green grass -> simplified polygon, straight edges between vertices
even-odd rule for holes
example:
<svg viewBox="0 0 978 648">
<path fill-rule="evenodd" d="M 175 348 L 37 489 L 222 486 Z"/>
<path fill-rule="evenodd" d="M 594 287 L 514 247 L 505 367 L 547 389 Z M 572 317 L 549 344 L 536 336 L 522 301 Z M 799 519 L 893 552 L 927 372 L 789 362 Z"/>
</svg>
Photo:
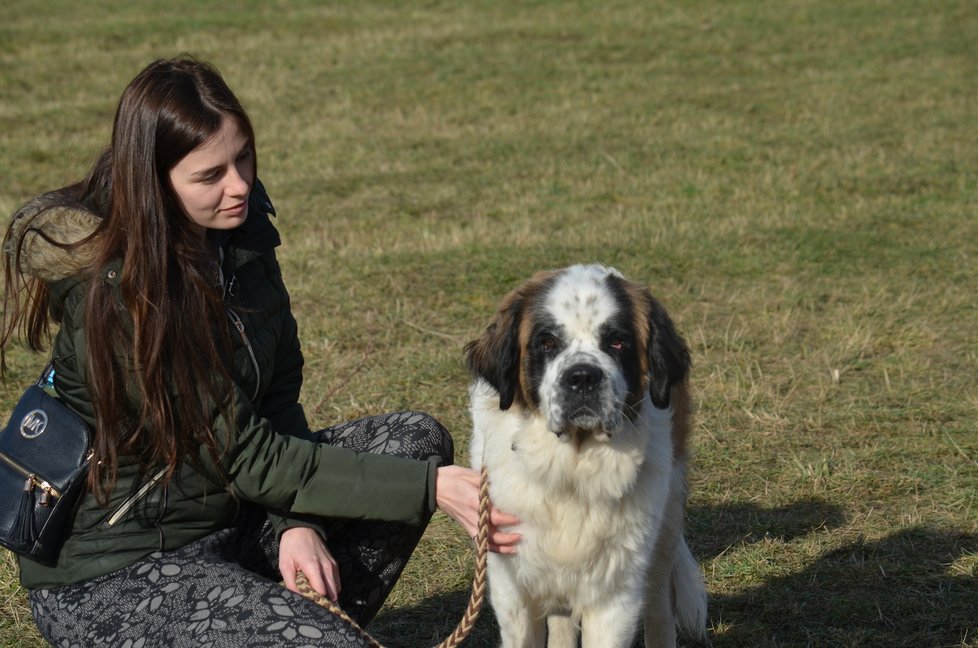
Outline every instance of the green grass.
<svg viewBox="0 0 978 648">
<path fill-rule="evenodd" d="M 978 8 L 971 0 L 642 2 L 245 2 L 233 13 L 198 2 L 61 2 L 6 1 L 0 9 L 0 211 L 7 214 L 30 196 L 79 177 L 107 139 L 115 102 L 128 80 L 153 57 L 191 52 L 218 65 L 251 112 L 259 136 L 260 172 L 279 210 L 283 268 L 292 293 L 309 364 L 303 399 L 312 420 L 322 426 L 356 415 L 410 406 L 433 412 L 453 430 L 464 462 L 468 425 L 462 345 L 481 331 L 501 295 L 534 271 L 580 261 L 604 261 L 653 286 L 692 345 L 699 402 L 688 533 L 708 579 L 713 644 L 719 648 L 802 646 L 978 646 L 978 280 L 978 147 L 975 131 Z M 447 633 L 464 608 L 473 554 L 454 525 L 439 515 L 374 629 L 393 646 L 428 646 Z M 0 646 L 27 647 L 39 642 L 10 562 L 0 563 Z M 11 382 L 0 387 L 0 410 L 6 412 L 39 359 L 18 354 Z M 486 612 L 470 645 L 491 645 L 498 632 Z"/>
</svg>

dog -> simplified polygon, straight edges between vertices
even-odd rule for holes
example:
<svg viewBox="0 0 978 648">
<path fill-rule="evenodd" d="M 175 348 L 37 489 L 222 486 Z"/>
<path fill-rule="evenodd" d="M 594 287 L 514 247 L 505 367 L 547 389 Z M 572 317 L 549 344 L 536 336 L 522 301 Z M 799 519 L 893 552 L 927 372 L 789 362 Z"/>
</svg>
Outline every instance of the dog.
<svg viewBox="0 0 978 648">
<path fill-rule="evenodd" d="M 503 648 L 574 648 L 580 635 L 583 648 L 632 647 L 642 620 L 646 648 L 675 647 L 678 627 L 695 640 L 705 637 L 707 598 L 702 573 L 684 538 L 687 449 L 692 405 L 688 378 L 691 362 L 688 348 L 665 309 L 646 287 L 628 280 L 613 267 L 581 265 L 537 274 L 507 295 L 482 335 L 465 346 L 466 362 L 474 377 L 469 389 L 473 430 L 470 452 L 473 469 L 487 467 L 493 505 L 520 518 L 521 540 L 516 554 L 488 556 L 490 600 L 500 627 Z"/>
</svg>

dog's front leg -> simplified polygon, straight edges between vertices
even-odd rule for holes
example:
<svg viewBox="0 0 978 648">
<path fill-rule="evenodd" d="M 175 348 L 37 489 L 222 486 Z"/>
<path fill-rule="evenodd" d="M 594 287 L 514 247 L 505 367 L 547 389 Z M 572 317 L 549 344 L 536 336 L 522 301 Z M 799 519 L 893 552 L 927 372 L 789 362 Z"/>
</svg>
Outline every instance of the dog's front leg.
<svg viewBox="0 0 978 648">
<path fill-rule="evenodd" d="M 582 648 L 630 648 L 635 640 L 639 614 L 640 588 L 629 588 L 633 590 L 623 595 L 616 595 L 599 607 L 591 607 L 584 610 L 581 621 L 582 641 Z"/>
<path fill-rule="evenodd" d="M 546 639 L 546 619 L 542 617 L 530 607 L 517 604 L 512 606 L 500 605 L 497 597 L 493 597 L 493 604 L 500 630 L 502 648 L 544 648 Z"/>
<path fill-rule="evenodd" d="M 551 615 L 548 619 L 547 648 L 576 648 L 578 644 L 578 621 L 573 617 L 569 615 Z"/>
<path fill-rule="evenodd" d="M 502 648 L 544 648 L 546 637 L 546 620 L 542 613 L 519 586 L 516 580 L 513 561 L 517 558 L 491 554 L 488 558 L 490 593 L 491 602 L 500 630 Z"/>
</svg>

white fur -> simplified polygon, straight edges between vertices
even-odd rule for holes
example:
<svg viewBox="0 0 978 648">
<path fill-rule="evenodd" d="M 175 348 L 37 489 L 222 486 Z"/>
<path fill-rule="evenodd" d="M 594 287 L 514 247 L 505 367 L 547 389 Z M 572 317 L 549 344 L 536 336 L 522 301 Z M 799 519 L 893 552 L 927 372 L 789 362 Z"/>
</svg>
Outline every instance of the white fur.
<svg viewBox="0 0 978 648">
<path fill-rule="evenodd" d="M 549 616 L 549 648 L 574 648 L 579 630 L 584 648 L 626 648 L 632 645 L 640 620 L 646 623 L 646 646 L 675 646 L 675 620 L 701 634 L 706 618 L 705 588 L 698 567 L 682 536 L 685 495 L 684 466 L 673 459 L 671 410 L 656 409 L 646 397 L 633 421 L 621 414 L 597 433 L 573 437 L 557 435 L 561 412 L 554 412 L 562 369 L 583 359 L 602 368 L 609 376 L 603 397 L 620 409 L 627 387 L 615 361 L 602 351 L 594 332 L 617 307 L 597 278 L 608 271 L 591 265 L 563 275 L 549 291 L 545 310 L 569 332 L 567 346 L 548 365 L 540 387 L 541 401 L 538 410 L 516 406 L 500 411 L 497 390 L 479 378 L 469 388 L 474 429 L 470 449 L 473 468 L 488 467 L 493 505 L 520 518 L 521 542 L 515 555 L 489 555 L 490 595 L 500 625 L 503 648 L 542 648 Z M 673 611 L 673 587 L 682 610 Z"/>
</svg>

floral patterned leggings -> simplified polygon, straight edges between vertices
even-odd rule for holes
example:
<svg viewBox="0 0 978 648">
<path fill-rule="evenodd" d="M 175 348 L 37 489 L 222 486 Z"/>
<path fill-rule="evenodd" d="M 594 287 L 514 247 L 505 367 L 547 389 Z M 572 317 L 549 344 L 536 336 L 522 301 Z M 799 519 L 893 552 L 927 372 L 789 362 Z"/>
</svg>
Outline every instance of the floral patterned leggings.
<svg viewBox="0 0 978 648">
<path fill-rule="evenodd" d="M 73 585 L 30 592 L 31 611 L 43 636 L 58 648 L 109 646 L 125 648 L 178 647 L 242 648 L 247 647 L 360 647 L 368 645 L 351 626 L 325 609 L 281 587 L 277 563 L 278 547 L 273 530 L 260 509 L 248 506 L 235 525 L 175 550 L 155 553 L 125 569 Z M 327 545 L 341 568 L 340 606 L 362 626 L 371 620 L 388 596 L 425 528 L 392 523 L 327 519 Z M 401 412 L 349 422 L 317 433 L 320 441 L 361 451 L 411 457 L 420 460 L 437 459 L 443 466 L 453 462 L 453 445 L 450 435 L 435 419 L 417 412 Z"/>
</svg>

